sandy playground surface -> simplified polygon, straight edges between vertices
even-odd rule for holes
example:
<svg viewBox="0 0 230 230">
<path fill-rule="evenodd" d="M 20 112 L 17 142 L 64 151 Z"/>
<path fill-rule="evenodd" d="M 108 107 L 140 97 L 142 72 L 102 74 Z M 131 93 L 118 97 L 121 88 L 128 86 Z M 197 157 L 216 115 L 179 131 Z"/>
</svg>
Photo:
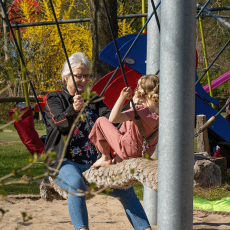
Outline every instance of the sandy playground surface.
<svg viewBox="0 0 230 230">
<path fill-rule="evenodd" d="M 39 198 L 39 196 L 28 196 L 21 195 L 17 196 L 11 196 L 8 200 L 0 201 L 0 208 L 10 211 L 5 214 L 3 219 L 0 223 L 0 229 L 3 230 L 65 230 L 74 230 L 68 212 L 68 205 L 66 200 L 59 201 L 55 200 L 53 203 L 49 203 Z M 112 197 L 101 195 L 97 195 L 92 199 L 87 201 L 87 204 L 89 216 L 89 225 L 91 230 L 129 230 L 133 229 L 129 222 L 119 201 Z M 193 225 L 193 229 L 230 229 L 230 215 L 226 214 L 216 214 L 209 212 L 194 210 L 193 212 L 194 218 Z M 28 215 L 32 215 L 33 219 L 25 223 L 22 222 L 21 212 L 27 212 Z M 154 230 L 158 229 L 155 225 L 151 227 Z"/>
</svg>

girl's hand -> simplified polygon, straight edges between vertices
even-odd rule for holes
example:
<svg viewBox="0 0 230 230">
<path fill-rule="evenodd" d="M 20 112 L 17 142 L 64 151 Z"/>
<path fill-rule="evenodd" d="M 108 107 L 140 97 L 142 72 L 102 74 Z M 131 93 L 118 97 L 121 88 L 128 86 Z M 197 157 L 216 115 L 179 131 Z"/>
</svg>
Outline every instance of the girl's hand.
<svg viewBox="0 0 230 230">
<path fill-rule="evenodd" d="M 125 100 L 130 100 L 132 97 L 132 89 L 130 87 L 127 87 L 123 88 L 120 94 L 120 97 L 124 99 Z"/>
<path fill-rule="evenodd" d="M 80 95 L 75 94 L 74 98 L 73 96 L 73 102 L 74 100 L 73 104 L 73 108 L 75 111 L 76 112 L 80 111 L 82 108 L 84 104 L 84 101 L 82 96 Z"/>
</svg>

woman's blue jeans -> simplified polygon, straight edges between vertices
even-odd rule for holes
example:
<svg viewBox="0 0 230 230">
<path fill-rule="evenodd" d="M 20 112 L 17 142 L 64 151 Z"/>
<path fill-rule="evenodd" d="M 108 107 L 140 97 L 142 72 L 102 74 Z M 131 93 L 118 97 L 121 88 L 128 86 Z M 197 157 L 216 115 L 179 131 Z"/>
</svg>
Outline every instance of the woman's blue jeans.
<svg viewBox="0 0 230 230">
<path fill-rule="evenodd" d="M 122 204 L 126 212 L 128 218 L 134 229 L 139 230 L 150 228 L 149 221 L 148 223 L 147 217 L 141 204 L 134 191 L 133 187 L 126 190 L 116 189 L 108 195 L 118 198 Z M 86 191 L 86 187 L 83 179 L 81 175 L 84 171 L 88 170 L 92 166 L 88 165 L 83 165 L 75 163 L 70 160 L 67 160 L 63 162 L 58 175 L 55 181 L 59 186 L 71 192 L 75 193 L 79 193 L 78 189 L 79 190 Z M 68 205 L 69 213 L 71 220 L 75 229 L 78 230 L 82 228 L 88 228 L 88 216 L 86 204 L 85 200 L 85 196 L 76 196 L 69 193 L 68 201 Z"/>
</svg>

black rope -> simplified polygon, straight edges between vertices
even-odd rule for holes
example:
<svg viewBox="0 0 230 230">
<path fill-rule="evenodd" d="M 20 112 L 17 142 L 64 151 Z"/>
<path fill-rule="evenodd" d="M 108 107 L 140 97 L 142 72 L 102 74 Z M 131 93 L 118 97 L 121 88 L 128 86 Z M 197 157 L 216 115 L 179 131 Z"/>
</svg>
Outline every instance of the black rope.
<svg viewBox="0 0 230 230">
<path fill-rule="evenodd" d="M 151 0 L 152 5 L 155 16 L 155 17 L 159 31 L 160 33 L 160 24 L 159 19 L 157 14 L 155 5 L 153 0 Z"/>
<path fill-rule="evenodd" d="M 205 70 L 200 78 L 196 81 L 195 86 L 197 86 L 197 85 L 200 81 L 205 75 L 208 71 L 212 65 L 213 65 L 220 55 L 228 45 L 230 43 L 230 39 L 229 39 L 224 46 L 220 51 L 209 65 L 206 70 Z"/>
<path fill-rule="evenodd" d="M 66 50 L 64 42 L 62 36 L 60 29 L 59 24 L 57 20 L 54 8 L 52 2 L 52 0 L 49 0 L 53 14 L 55 21 L 58 31 L 59 35 L 62 45 L 63 49 L 65 54 L 66 60 L 68 64 L 71 75 L 74 85 L 76 91 L 79 96 L 79 92 L 76 85 L 76 82 L 75 82 L 72 70 L 69 60 Z"/>
<path fill-rule="evenodd" d="M 62 36 L 60 29 L 59 24 L 57 20 L 54 8 L 52 2 L 52 0 L 49 0 L 53 14 L 55 20 L 59 35 L 62 45 L 66 58 L 66 60 L 68 64 L 72 79 L 72 80 L 74 84 L 75 89 L 78 95 L 79 95 L 79 92 L 77 88 L 76 82 L 75 82 L 71 66 L 69 60 L 66 50 L 64 42 Z M 91 131 L 91 127 L 88 119 L 86 115 L 86 119 L 85 117 L 88 126 Z M 87 114 L 86 110 L 85 113 Z"/>
<path fill-rule="evenodd" d="M 119 67 L 120 66 L 124 81 L 125 81 L 126 87 L 129 87 L 126 76 L 124 70 L 121 60 L 120 54 L 118 49 L 117 45 L 113 32 L 110 20 L 108 13 L 107 7 L 105 1 L 106 0 L 103 0 L 104 7 L 105 9 L 106 15 L 108 22 L 111 34 L 113 40 L 117 55 L 119 63 Z M 140 118 L 135 108 L 135 105 L 132 98 L 130 99 L 131 103 L 134 110 L 135 115 L 135 119 L 140 120 Z"/>
<path fill-rule="evenodd" d="M 154 14 L 154 10 L 149 17 L 140 31 L 136 37 L 128 50 L 124 56 L 121 62 L 123 63 L 125 59 L 133 47 L 140 36 L 150 20 Z M 119 69 L 119 66 L 118 66 L 115 71 L 111 77 L 102 91 L 100 95 L 100 97 L 102 96 L 109 85 L 113 79 Z M 160 6 L 161 2 L 161 0 L 160 0 L 157 5 L 156 8 L 156 9 Z M 156 74 L 160 73 L 159 72 L 159 70 L 158 70 Z"/>
</svg>

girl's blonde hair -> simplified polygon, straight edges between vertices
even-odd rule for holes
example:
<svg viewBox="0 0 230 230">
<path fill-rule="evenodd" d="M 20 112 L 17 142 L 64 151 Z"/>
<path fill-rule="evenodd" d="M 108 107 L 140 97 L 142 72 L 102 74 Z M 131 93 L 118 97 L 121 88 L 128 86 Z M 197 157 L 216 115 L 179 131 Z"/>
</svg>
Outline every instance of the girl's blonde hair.
<svg viewBox="0 0 230 230">
<path fill-rule="evenodd" d="M 137 87 L 135 90 L 135 96 L 138 98 L 144 98 L 148 97 L 149 99 L 153 100 L 157 103 L 159 103 L 159 77 L 156 75 L 144 75 L 138 80 Z"/>
</svg>

